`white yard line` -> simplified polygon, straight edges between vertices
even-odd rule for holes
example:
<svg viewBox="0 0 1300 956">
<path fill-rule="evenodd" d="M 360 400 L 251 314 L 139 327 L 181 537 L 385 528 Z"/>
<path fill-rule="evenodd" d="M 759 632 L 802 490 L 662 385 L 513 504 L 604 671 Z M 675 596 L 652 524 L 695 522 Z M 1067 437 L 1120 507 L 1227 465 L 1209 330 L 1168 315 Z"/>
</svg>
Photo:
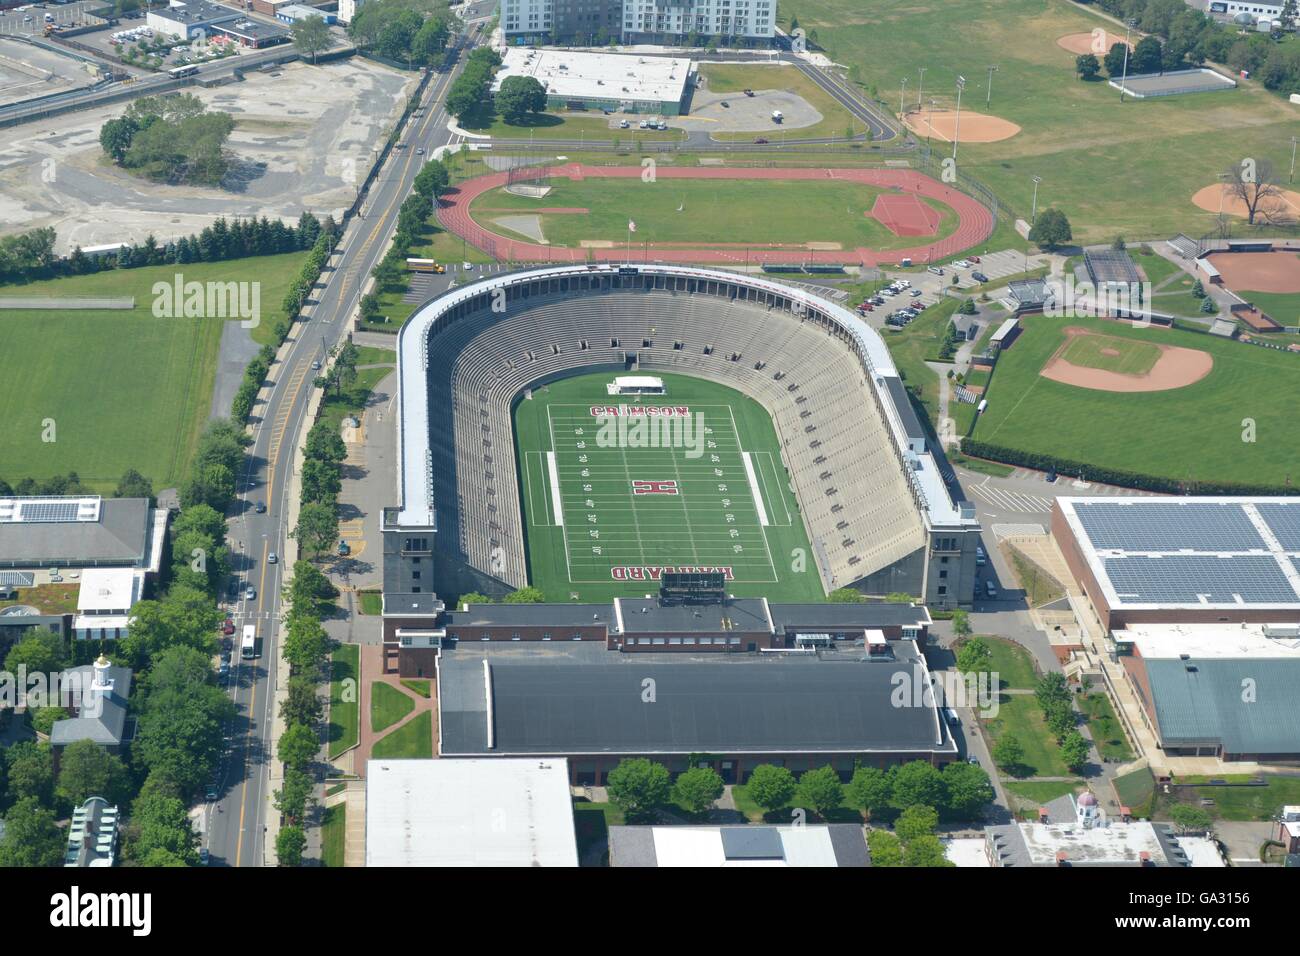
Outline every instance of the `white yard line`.
<svg viewBox="0 0 1300 956">
<path fill-rule="evenodd" d="M 546 453 L 548 471 L 551 493 L 551 500 L 554 511 L 554 518 L 556 525 L 564 526 L 563 506 L 558 473 L 556 462 L 555 452 L 551 451 Z"/>
<path fill-rule="evenodd" d="M 770 524 L 763 501 L 758 479 L 753 466 L 750 453 L 742 451 L 742 459 L 744 467 L 754 500 L 760 525 L 766 527 Z"/>
</svg>

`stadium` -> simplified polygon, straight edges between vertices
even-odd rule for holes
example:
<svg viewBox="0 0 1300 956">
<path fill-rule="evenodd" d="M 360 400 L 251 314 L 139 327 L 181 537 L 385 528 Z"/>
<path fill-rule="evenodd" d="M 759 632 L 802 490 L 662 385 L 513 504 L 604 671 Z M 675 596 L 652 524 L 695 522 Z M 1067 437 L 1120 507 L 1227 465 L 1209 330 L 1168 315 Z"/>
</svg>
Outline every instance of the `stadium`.
<svg viewBox="0 0 1300 956">
<path fill-rule="evenodd" d="M 970 604 L 979 526 L 971 504 L 952 500 L 883 341 L 855 315 L 813 294 L 750 275 L 682 266 L 587 264 L 508 272 L 449 291 L 418 309 L 399 334 L 400 505 L 384 509 L 384 617 L 409 628 L 441 611 L 439 598 L 475 591 L 497 596 L 539 582 L 551 602 L 643 596 L 663 572 L 722 572 L 735 596 L 807 600 L 847 586 L 876 597 L 903 592 L 939 608 Z M 710 454 L 694 458 L 683 448 L 596 447 L 596 412 L 612 408 L 634 417 L 654 409 L 704 415 Z M 525 419 L 554 393 L 540 428 L 525 428 Z M 624 377 L 646 394 L 610 395 Z"/>
</svg>

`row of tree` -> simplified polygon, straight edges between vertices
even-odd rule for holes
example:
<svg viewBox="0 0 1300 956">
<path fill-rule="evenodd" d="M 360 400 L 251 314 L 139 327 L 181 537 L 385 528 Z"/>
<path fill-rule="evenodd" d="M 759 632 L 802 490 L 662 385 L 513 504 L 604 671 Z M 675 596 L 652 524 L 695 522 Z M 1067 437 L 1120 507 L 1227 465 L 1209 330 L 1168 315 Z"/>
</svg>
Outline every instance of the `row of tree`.
<svg viewBox="0 0 1300 956">
<path fill-rule="evenodd" d="M 405 260 L 412 248 L 423 241 L 423 234 L 438 198 L 450 185 L 450 172 L 445 163 L 437 159 L 431 159 L 424 164 L 413 183 L 413 194 L 405 200 L 399 210 L 398 220 L 392 243 L 383 258 L 376 264 L 371 274 L 374 280 L 373 290 L 362 297 L 359 305 L 363 321 L 382 322 L 380 297 L 385 293 L 406 290 L 408 278 Z"/>
<path fill-rule="evenodd" d="M 314 779 L 310 770 L 320 748 L 318 726 L 324 712 L 318 689 L 324 675 L 323 669 L 331 649 L 331 642 L 320 621 L 339 593 L 324 574 L 309 561 L 299 560 L 294 565 L 292 582 L 287 591 L 288 611 L 284 618 L 282 655 L 290 667 L 290 675 L 280 713 L 286 727 L 277 744 L 277 756 L 285 766 L 282 787 L 275 792 L 275 805 L 286 820 L 276 839 L 277 858 L 281 866 L 298 866 L 306 843 L 305 826 L 306 816 L 313 803 Z"/>
<path fill-rule="evenodd" d="M 87 485 L 83 484 L 77 472 L 70 472 L 66 475 L 58 475 L 44 479 L 24 478 L 11 485 L 0 476 L 0 496 L 53 496 L 91 494 L 95 493 Z M 120 479 L 112 497 L 153 497 L 152 482 L 134 469 L 128 469 Z"/>
<path fill-rule="evenodd" d="M 192 94 L 178 93 L 146 97 L 134 101 L 121 117 L 107 121 L 100 130 L 100 143 L 104 151 L 117 165 L 159 182 L 216 186 L 221 184 L 231 166 L 224 147 L 235 125 L 231 115 L 223 112 L 208 112 L 202 101 Z"/>
<path fill-rule="evenodd" d="M 271 255 L 313 248 L 322 232 L 337 235 L 338 226 L 330 215 L 323 222 L 310 212 L 303 212 L 296 226 L 287 225 L 279 220 L 218 218 L 199 233 L 160 243 L 151 233 L 144 242 L 127 246 L 118 254 L 93 257 L 86 255 L 78 245 L 68 257 L 61 259 L 53 252 L 57 234 L 53 228 L 43 228 L 0 238 L 0 283 L 94 273 L 107 269 L 222 261 L 255 256 Z"/>
<path fill-rule="evenodd" d="M 489 91 L 495 69 L 501 65 L 501 57 L 491 47 L 477 47 L 469 55 L 460 75 L 447 92 L 446 109 L 460 121 L 476 113 L 490 110 L 490 96 Z"/>
</svg>

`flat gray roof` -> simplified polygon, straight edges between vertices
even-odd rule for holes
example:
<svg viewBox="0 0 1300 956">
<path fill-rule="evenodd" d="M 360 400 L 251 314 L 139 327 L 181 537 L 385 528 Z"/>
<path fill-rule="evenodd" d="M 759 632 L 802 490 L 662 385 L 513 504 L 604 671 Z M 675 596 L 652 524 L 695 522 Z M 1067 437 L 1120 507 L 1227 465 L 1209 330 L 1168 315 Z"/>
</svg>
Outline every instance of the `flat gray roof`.
<svg viewBox="0 0 1300 956">
<path fill-rule="evenodd" d="M 440 730 L 443 755 L 536 754 L 541 755 L 734 753 L 955 752 L 932 701 L 895 707 L 896 686 L 923 687 L 929 682 L 924 663 L 902 642 L 903 659 L 869 662 L 857 655 L 798 655 L 618 654 L 595 644 L 469 645 L 443 652 L 439 669 Z M 490 673 L 490 699 L 484 664 Z"/>
<path fill-rule="evenodd" d="M 1187 659 L 1148 659 L 1146 665 L 1162 744 L 1166 747 L 1221 745 L 1225 752 L 1236 754 L 1300 754 L 1300 698 L 1295 689 L 1300 686 L 1300 658 L 1235 658 L 1191 656 Z"/>
<path fill-rule="evenodd" d="M 147 498 L 105 499 L 101 500 L 98 521 L 58 520 L 0 522 L 0 567 L 16 568 L 53 566 L 78 567 L 109 565 L 145 567 L 149 556 L 151 508 Z M 68 496 L 69 503 L 80 500 L 80 496 Z"/>
</svg>

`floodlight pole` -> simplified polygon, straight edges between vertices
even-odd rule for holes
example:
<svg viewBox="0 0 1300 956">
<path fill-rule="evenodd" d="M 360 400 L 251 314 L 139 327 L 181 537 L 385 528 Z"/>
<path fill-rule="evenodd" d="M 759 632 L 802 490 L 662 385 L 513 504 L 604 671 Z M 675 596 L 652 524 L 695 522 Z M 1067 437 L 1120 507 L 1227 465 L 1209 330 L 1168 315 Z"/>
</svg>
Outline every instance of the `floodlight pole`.
<svg viewBox="0 0 1300 956">
<path fill-rule="evenodd" d="M 904 77 L 901 82 L 900 95 L 900 120 L 904 113 L 904 99 L 907 81 L 907 77 Z"/>
<path fill-rule="evenodd" d="M 1131 30 L 1135 21 L 1131 18 L 1126 20 L 1125 58 L 1124 56 L 1123 75 L 1121 85 L 1121 102 L 1123 102 L 1126 91 L 1126 87 L 1127 73 L 1130 49 L 1130 40 Z"/>
<path fill-rule="evenodd" d="M 1288 181 L 1290 183 L 1294 182 L 1294 178 L 1296 161 L 1296 150 L 1298 138 L 1294 136 L 1291 138 L 1292 152 L 1290 171 Z"/>
<path fill-rule="evenodd" d="M 957 101 L 955 122 L 952 157 L 954 161 L 956 160 L 959 140 L 961 101 L 962 93 L 967 80 L 964 76 L 957 76 Z"/>
<path fill-rule="evenodd" d="M 1036 217 L 1036 210 L 1038 186 L 1041 182 L 1041 177 L 1035 175 L 1031 177 L 1034 185 L 1031 209 L 1030 231 L 1032 231 Z M 1027 233 L 1026 240 L 1026 247 L 1024 265 L 1024 272 L 1028 273 L 1029 238 Z"/>
<path fill-rule="evenodd" d="M 923 66 L 919 68 L 918 97 L 918 111 L 923 104 L 923 88 L 924 74 L 927 68 Z"/>
<path fill-rule="evenodd" d="M 998 71 L 999 67 L 998 65 L 993 65 L 988 68 L 988 82 L 986 100 L 986 109 L 991 105 L 991 86 L 993 74 Z"/>
</svg>

